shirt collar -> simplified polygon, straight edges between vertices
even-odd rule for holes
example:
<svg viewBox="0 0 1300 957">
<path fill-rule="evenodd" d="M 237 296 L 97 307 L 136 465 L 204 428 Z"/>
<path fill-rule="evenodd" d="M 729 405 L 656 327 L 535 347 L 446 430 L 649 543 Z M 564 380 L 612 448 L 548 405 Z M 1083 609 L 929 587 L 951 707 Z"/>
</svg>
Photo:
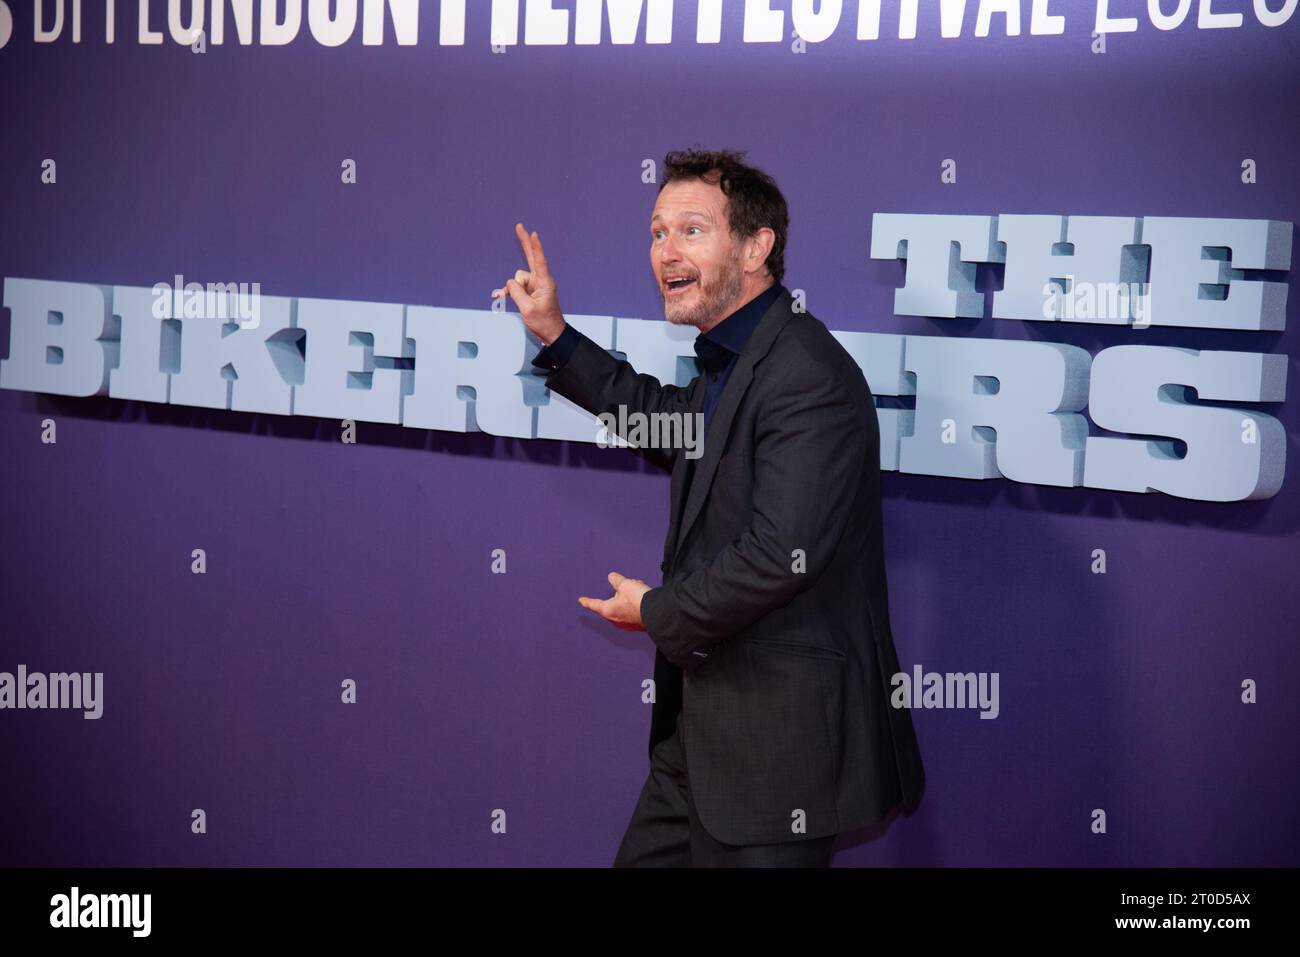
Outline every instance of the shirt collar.
<svg viewBox="0 0 1300 957">
<path fill-rule="evenodd" d="M 759 294 L 704 334 L 704 338 L 710 339 L 735 354 L 740 354 L 758 324 L 769 308 L 786 289 L 781 283 L 773 283 L 770 287 Z"/>
</svg>

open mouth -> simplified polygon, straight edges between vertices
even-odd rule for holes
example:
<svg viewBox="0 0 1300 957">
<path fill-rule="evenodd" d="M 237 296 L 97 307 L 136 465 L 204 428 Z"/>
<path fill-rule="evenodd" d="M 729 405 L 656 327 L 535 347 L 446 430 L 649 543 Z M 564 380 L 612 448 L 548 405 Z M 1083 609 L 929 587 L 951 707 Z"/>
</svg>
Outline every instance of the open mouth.
<svg viewBox="0 0 1300 957">
<path fill-rule="evenodd" d="M 691 286 L 697 281 L 693 278 L 678 278 L 665 280 L 665 288 L 669 294 L 677 294 Z"/>
</svg>

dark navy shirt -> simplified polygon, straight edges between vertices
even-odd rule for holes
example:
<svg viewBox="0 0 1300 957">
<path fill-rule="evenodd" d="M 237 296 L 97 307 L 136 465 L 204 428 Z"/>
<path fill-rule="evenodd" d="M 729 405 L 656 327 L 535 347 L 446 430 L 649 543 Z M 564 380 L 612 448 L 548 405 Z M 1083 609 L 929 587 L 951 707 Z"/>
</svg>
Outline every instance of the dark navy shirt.
<svg viewBox="0 0 1300 957">
<path fill-rule="evenodd" d="M 703 409 L 705 432 L 740 353 L 768 309 L 786 289 L 781 283 L 775 283 L 704 334 L 697 336 L 694 345 L 701 374 L 706 376 Z M 572 325 L 566 324 L 564 331 L 548 346 L 542 349 L 533 360 L 534 365 L 549 370 L 560 369 L 571 356 L 581 335 Z"/>
</svg>

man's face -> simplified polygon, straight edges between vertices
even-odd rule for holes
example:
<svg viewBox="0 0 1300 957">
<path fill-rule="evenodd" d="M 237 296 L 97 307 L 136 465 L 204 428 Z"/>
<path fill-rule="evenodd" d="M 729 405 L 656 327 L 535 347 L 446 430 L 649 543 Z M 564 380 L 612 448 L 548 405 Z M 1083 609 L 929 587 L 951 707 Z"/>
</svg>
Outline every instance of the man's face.
<svg viewBox="0 0 1300 957">
<path fill-rule="evenodd" d="M 651 263 L 664 303 L 666 320 L 673 323 L 703 327 L 719 321 L 735 309 L 742 287 L 741 243 L 732 239 L 726 213 L 726 197 L 719 186 L 698 180 L 679 180 L 666 185 L 659 194 L 651 219 Z"/>
</svg>

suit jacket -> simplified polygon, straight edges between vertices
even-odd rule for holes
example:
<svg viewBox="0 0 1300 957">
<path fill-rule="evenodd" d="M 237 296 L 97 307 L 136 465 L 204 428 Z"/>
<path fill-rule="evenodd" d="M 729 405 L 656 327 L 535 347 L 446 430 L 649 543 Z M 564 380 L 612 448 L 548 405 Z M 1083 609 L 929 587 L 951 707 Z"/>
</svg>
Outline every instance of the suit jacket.
<svg viewBox="0 0 1300 957">
<path fill-rule="evenodd" d="M 706 831 L 723 843 L 745 845 L 826 836 L 876 823 L 901 804 L 909 808 L 919 800 L 925 777 L 909 710 L 890 707 L 891 676 L 900 671 L 890 627 L 882 537 L 878 419 L 870 390 L 860 367 L 817 318 L 793 311 L 791 294 L 784 291 L 763 316 L 737 360 L 705 435 L 702 457 L 689 459 L 680 448 L 636 450 L 670 472 L 670 522 L 661 567 L 663 584 L 645 594 L 640 612 L 657 652 L 649 749 L 672 734 L 680 716 L 692 796 Z M 695 412 L 701 408 L 705 384 L 699 375 L 686 386 L 664 385 L 583 337 L 566 363 L 546 377 L 546 386 L 590 412 Z"/>
</svg>

